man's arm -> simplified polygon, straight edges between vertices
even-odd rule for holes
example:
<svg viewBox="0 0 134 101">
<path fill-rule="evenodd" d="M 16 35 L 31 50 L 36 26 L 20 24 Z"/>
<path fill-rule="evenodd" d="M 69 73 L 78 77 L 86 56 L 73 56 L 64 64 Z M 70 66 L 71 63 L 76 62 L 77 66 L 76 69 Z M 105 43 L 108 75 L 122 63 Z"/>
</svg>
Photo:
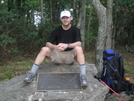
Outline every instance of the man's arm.
<svg viewBox="0 0 134 101">
<path fill-rule="evenodd" d="M 49 42 L 47 42 L 46 45 L 48 47 L 51 49 L 56 49 L 57 45 L 55 45 Z"/>
<path fill-rule="evenodd" d="M 79 40 L 78 42 L 70 43 L 65 44 L 66 43 L 60 43 L 57 45 L 55 45 L 49 42 L 45 43 L 47 44 L 45 45 L 51 49 L 55 49 L 59 51 L 64 51 L 67 47 L 68 49 L 68 44 L 70 45 L 70 48 L 75 48 L 77 46 L 81 46 L 81 42 Z"/>
<path fill-rule="evenodd" d="M 68 43 L 70 46 L 70 48 L 75 48 L 77 46 L 81 46 L 81 42 L 79 41 L 72 43 Z"/>
<path fill-rule="evenodd" d="M 59 43 L 57 46 L 57 47 L 59 51 L 63 51 L 68 48 L 75 48 L 77 46 L 81 46 L 81 42 L 79 40 L 78 42 L 70 43 L 65 43 L 67 44 L 63 43 Z M 70 47 L 68 47 L 69 44 Z"/>
<path fill-rule="evenodd" d="M 49 47 L 50 49 L 54 49 L 59 51 L 64 51 L 66 49 L 65 47 L 66 47 L 66 44 L 60 43 L 58 45 L 52 44 L 52 43 L 48 42 L 46 44 L 47 47 Z M 64 49 L 65 48 L 65 49 Z"/>
</svg>

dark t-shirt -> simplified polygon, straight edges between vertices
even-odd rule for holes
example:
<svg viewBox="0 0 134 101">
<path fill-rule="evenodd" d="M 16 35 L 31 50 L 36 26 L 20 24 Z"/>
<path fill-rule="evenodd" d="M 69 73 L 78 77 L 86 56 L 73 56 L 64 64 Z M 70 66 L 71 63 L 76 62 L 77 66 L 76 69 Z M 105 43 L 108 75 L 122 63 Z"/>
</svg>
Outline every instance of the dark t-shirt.
<svg viewBox="0 0 134 101">
<path fill-rule="evenodd" d="M 79 41 L 81 41 L 80 32 L 80 31 L 77 27 L 73 26 L 72 26 L 67 30 L 65 30 L 61 27 L 63 26 L 60 26 L 58 27 L 54 30 L 52 31 L 50 36 L 48 40 L 49 43 L 50 41 L 50 43 L 58 45 L 60 43 L 67 43 L 65 44 L 73 43 Z M 64 51 L 68 51 L 73 49 L 72 48 L 68 48 Z"/>
</svg>

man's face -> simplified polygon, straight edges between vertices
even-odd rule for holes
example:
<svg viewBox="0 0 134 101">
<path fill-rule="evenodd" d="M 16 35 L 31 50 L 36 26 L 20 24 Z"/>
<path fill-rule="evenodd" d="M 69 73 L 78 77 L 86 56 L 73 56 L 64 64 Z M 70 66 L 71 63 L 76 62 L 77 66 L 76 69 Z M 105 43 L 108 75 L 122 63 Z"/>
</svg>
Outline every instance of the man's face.
<svg viewBox="0 0 134 101">
<path fill-rule="evenodd" d="M 61 21 L 64 26 L 68 26 L 70 23 L 72 19 L 72 17 L 64 17 L 60 18 Z"/>
</svg>

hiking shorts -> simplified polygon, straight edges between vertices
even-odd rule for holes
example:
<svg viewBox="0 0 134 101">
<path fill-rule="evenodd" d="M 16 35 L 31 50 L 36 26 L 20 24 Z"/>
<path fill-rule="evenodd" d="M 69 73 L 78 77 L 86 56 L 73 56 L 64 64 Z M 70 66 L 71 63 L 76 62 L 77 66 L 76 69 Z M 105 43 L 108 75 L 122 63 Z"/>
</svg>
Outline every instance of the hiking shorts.
<svg viewBox="0 0 134 101">
<path fill-rule="evenodd" d="M 49 62 L 60 64 L 71 64 L 75 62 L 74 55 L 73 51 L 74 52 L 73 50 L 69 51 L 65 51 L 61 52 L 56 50 L 51 50 L 51 53 L 50 58 L 46 57 L 46 61 Z"/>
</svg>

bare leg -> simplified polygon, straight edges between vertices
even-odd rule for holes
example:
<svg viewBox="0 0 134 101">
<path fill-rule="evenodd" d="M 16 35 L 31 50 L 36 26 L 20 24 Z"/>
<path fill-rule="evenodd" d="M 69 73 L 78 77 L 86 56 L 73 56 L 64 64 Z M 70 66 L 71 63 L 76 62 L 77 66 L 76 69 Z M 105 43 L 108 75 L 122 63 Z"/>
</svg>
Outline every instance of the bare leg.
<svg viewBox="0 0 134 101">
<path fill-rule="evenodd" d="M 50 54 L 51 50 L 47 47 L 43 47 L 37 56 L 35 62 L 32 67 L 31 72 L 35 74 L 36 74 L 37 70 L 38 70 L 39 66 L 44 60 L 46 57 L 50 57 Z"/>
<path fill-rule="evenodd" d="M 83 51 L 81 47 L 75 47 L 74 50 L 74 55 L 76 59 L 79 64 L 80 68 L 80 72 L 81 78 L 80 77 L 81 85 L 84 89 L 85 88 L 88 86 L 88 81 L 86 75 L 86 68 L 85 59 Z"/>
<path fill-rule="evenodd" d="M 75 47 L 74 50 L 74 54 L 75 58 L 79 64 L 80 65 L 85 64 L 85 59 L 83 51 L 81 47 Z"/>
<path fill-rule="evenodd" d="M 46 57 L 50 57 L 51 50 L 47 47 L 43 47 L 37 56 L 35 62 L 32 67 L 31 69 L 32 70 L 28 72 L 27 75 L 27 77 L 23 80 L 26 82 L 32 82 L 34 80 L 35 76 L 36 73 L 38 69 L 40 64 L 43 62 Z"/>
<path fill-rule="evenodd" d="M 43 47 L 40 52 L 37 56 L 35 62 L 35 64 L 39 65 L 44 61 L 45 57 L 50 57 L 51 50 L 47 47 Z"/>
<path fill-rule="evenodd" d="M 86 75 L 86 70 L 85 59 L 83 51 L 81 47 L 75 47 L 74 50 L 74 55 L 76 59 L 80 66 L 80 74 L 82 75 Z"/>
</svg>

